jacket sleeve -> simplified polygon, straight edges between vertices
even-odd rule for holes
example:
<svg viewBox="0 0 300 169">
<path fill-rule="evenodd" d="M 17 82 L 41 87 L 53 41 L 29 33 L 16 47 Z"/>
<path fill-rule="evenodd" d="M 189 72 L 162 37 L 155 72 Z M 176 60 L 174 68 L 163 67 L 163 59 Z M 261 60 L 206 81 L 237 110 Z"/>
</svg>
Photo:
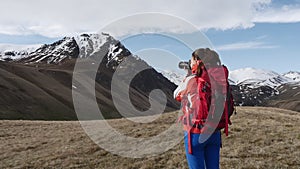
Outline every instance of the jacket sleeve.
<svg viewBox="0 0 300 169">
<path fill-rule="evenodd" d="M 182 96 L 183 91 L 186 90 L 188 82 L 189 82 L 190 78 L 192 78 L 192 76 L 189 76 L 185 78 L 179 85 L 175 90 L 173 93 L 173 95 L 174 99 L 180 102 L 181 102 Z"/>
<path fill-rule="evenodd" d="M 183 90 L 185 89 L 184 86 L 184 82 L 182 82 L 175 90 L 173 93 L 173 95 L 174 99 L 180 102 L 181 102 L 182 94 Z"/>
</svg>

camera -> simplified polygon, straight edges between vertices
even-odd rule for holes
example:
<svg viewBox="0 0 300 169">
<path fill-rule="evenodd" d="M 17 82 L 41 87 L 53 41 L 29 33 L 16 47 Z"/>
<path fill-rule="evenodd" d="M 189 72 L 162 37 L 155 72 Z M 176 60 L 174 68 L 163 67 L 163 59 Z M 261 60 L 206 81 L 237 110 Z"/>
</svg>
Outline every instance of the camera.
<svg viewBox="0 0 300 169">
<path fill-rule="evenodd" d="M 191 70 L 190 63 L 192 62 L 190 60 L 188 61 L 180 61 L 178 65 L 179 68 L 182 69 Z"/>
</svg>

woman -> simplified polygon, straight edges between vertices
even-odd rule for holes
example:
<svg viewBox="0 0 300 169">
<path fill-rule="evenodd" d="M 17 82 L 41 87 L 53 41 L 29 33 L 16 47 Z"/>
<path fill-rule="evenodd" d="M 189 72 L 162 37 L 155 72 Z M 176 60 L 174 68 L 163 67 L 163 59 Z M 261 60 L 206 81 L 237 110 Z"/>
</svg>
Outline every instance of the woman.
<svg viewBox="0 0 300 169">
<path fill-rule="evenodd" d="M 210 70 L 214 71 L 223 69 L 219 58 L 216 52 L 207 48 L 205 49 L 198 49 L 193 52 L 190 62 L 191 73 L 188 73 L 188 75 L 183 82 L 174 92 L 174 96 L 176 100 L 181 102 L 181 109 L 184 114 L 179 120 L 182 121 L 184 128 L 184 140 L 187 160 L 190 169 L 219 169 L 219 162 L 221 142 L 221 133 L 218 124 L 210 123 L 208 119 L 213 116 L 210 109 L 212 109 L 211 105 L 213 98 L 211 97 L 212 91 L 211 91 L 214 78 L 209 75 Z M 210 126 L 206 124 L 212 124 L 212 130 L 206 126 Z"/>
</svg>

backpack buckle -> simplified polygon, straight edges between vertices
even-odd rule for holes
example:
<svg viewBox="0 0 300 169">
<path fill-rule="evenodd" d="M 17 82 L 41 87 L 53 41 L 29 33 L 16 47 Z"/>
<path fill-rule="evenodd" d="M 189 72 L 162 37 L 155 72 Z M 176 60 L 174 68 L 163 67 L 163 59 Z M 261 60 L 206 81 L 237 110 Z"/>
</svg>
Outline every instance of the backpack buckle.
<svg viewBox="0 0 300 169">
<path fill-rule="evenodd" d="M 194 128 L 201 129 L 205 126 L 199 123 L 194 123 L 192 127 Z"/>
<path fill-rule="evenodd" d="M 201 124 L 197 124 L 197 128 L 200 129 L 201 129 L 205 126 Z"/>
</svg>

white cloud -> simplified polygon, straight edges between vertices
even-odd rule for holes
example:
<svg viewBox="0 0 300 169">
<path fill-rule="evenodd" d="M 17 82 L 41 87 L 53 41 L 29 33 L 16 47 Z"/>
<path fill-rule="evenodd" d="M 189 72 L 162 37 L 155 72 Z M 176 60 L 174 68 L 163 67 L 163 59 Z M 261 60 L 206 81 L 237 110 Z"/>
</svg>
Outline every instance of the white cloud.
<svg viewBox="0 0 300 169">
<path fill-rule="evenodd" d="M 300 22 L 300 6 L 298 5 L 287 5 L 289 6 L 284 6 L 280 8 L 268 8 L 259 12 L 257 12 L 253 19 L 253 22 L 262 23 L 291 23 Z"/>
<path fill-rule="evenodd" d="M 221 46 L 217 46 L 216 48 L 218 51 L 222 51 L 237 50 L 255 49 L 269 49 L 276 48 L 279 46 L 273 45 L 269 45 L 264 42 L 255 41 L 252 41 L 248 42 L 239 42 L 235 43 L 227 44 Z"/>
<path fill-rule="evenodd" d="M 152 1 L 130 0 L 125 1 L 117 0 L 87 0 L 83 1 L 77 0 L 42 0 L 25 0 L 21 1 L 17 0 L 1 0 L 0 21 L 0 33 L 9 34 L 39 34 L 51 37 L 63 36 L 68 35 L 72 35 L 83 32 L 94 32 L 99 30 L 110 23 L 124 17 L 138 13 L 151 12 L 162 13 L 181 18 L 193 24 L 199 29 L 204 30 L 212 28 L 224 30 L 229 29 L 253 27 L 255 22 L 269 22 L 284 21 L 284 15 L 292 15 L 285 9 L 281 9 L 280 15 L 280 19 L 269 19 L 276 15 L 271 15 L 279 11 L 268 9 L 265 13 L 262 7 L 270 5 L 272 0 L 190 0 L 186 1 L 180 0 L 150 0 Z M 149 28 L 147 24 L 143 24 L 146 20 L 145 18 L 132 23 L 128 23 L 122 28 L 133 28 L 130 30 L 121 29 L 120 35 L 129 33 L 133 31 L 137 32 L 146 30 L 153 31 L 169 31 L 178 33 L 188 31 L 184 25 L 170 24 L 163 18 L 156 19 L 157 24 L 153 27 Z M 292 17 L 288 17 L 287 22 L 295 21 L 300 18 L 298 14 Z M 299 8 L 292 9 L 298 13 Z"/>
</svg>

